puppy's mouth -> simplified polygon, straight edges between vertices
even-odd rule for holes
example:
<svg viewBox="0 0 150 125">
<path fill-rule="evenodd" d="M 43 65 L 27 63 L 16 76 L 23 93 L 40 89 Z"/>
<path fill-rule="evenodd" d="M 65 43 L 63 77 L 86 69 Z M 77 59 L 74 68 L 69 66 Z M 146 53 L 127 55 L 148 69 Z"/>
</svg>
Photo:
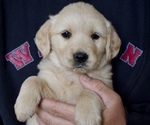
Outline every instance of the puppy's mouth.
<svg viewBox="0 0 150 125">
<path fill-rule="evenodd" d="M 75 72 L 82 73 L 87 73 L 88 68 L 87 67 L 86 63 L 81 63 L 79 64 L 75 63 L 73 67 L 73 71 Z"/>
</svg>

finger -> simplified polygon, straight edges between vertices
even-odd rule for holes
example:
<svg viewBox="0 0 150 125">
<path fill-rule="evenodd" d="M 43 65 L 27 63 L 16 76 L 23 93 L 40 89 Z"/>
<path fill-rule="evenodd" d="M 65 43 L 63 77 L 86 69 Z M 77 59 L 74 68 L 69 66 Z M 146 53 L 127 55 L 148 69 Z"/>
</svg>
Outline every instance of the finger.
<svg viewBox="0 0 150 125">
<path fill-rule="evenodd" d="M 38 117 L 37 116 L 37 121 L 39 124 L 40 125 L 47 125 Z"/>
<path fill-rule="evenodd" d="M 68 120 L 72 122 L 74 122 L 75 115 L 74 117 L 75 106 L 73 105 L 68 104 L 61 102 L 49 99 L 43 99 L 40 104 L 40 108 L 46 111 L 50 114 L 56 117 L 58 117 Z"/>
<path fill-rule="evenodd" d="M 111 105 L 112 104 L 114 100 L 118 100 L 119 97 L 117 93 L 116 93 L 101 81 L 96 79 L 94 79 L 86 75 L 81 75 L 80 80 L 80 81 L 83 86 L 84 87 L 91 90 L 96 92 L 102 99 L 104 103 L 105 104 L 109 104 L 107 105 L 106 106 L 106 107 L 109 106 L 109 105 L 111 101 Z"/>
<path fill-rule="evenodd" d="M 54 116 L 41 109 L 38 109 L 37 113 L 38 117 L 37 120 L 40 125 L 74 125 L 74 124 L 67 120 L 63 119 L 59 117 Z"/>
</svg>

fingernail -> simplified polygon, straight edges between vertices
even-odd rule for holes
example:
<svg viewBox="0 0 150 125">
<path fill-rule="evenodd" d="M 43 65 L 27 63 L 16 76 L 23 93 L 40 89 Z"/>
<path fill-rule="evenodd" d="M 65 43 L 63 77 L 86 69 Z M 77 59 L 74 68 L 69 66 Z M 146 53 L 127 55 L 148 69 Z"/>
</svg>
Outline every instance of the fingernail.
<svg viewBox="0 0 150 125">
<path fill-rule="evenodd" d="M 86 75 L 82 75 L 81 78 L 82 80 L 86 82 L 90 81 L 91 78 L 90 77 Z"/>
</svg>

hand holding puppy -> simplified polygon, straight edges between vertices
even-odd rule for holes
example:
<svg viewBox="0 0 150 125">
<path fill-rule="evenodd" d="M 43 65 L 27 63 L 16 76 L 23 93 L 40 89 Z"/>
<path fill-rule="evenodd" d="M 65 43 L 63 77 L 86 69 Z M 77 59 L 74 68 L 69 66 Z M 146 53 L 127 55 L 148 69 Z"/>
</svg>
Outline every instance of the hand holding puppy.
<svg viewBox="0 0 150 125">
<path fill-rule="evenodd" d="M 126 124 L 125 113 L 123 105 L 120 97 L 117 93 L 112 90 L 99 80 L 93 79 L 85 75 L 83 75 L 80 77 L 80 81 L 84 88 L 90 89 L 97 93 L 102 99 L 105 105 L 105 108 L 102 114 L 103 118 L 103 125 L 124 125 Z M 45 99 L 41 102 L 40 106 L 40 110 L 39 108 L 37 115 L 38 115 L 38 123 L 41 125 L 58 125 L 56 124 L 63 125 L 74 125 L 75 122 L 74 117 L 75 116 L 74 114 L 75 106 L 73 105 L 67 104 L 60 102 L 55 101 L 53 100 Z"/>
</svg>

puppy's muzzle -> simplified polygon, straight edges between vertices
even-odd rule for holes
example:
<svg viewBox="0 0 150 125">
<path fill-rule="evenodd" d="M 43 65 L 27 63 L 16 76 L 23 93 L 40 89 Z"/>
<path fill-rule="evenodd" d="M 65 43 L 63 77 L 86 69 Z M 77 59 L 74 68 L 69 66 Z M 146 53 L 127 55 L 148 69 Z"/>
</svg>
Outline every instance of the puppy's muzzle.
<svg viewBox="0 0 150 125">
<path fill-rule="evenodd" d="M 86 53 L 82 52 L 78 52 L 74 54 L 73 57 L 75 64 L 79 64 L 77 65 L 84 64 L 88 59 L 88 55 Z"/>
</svg>

